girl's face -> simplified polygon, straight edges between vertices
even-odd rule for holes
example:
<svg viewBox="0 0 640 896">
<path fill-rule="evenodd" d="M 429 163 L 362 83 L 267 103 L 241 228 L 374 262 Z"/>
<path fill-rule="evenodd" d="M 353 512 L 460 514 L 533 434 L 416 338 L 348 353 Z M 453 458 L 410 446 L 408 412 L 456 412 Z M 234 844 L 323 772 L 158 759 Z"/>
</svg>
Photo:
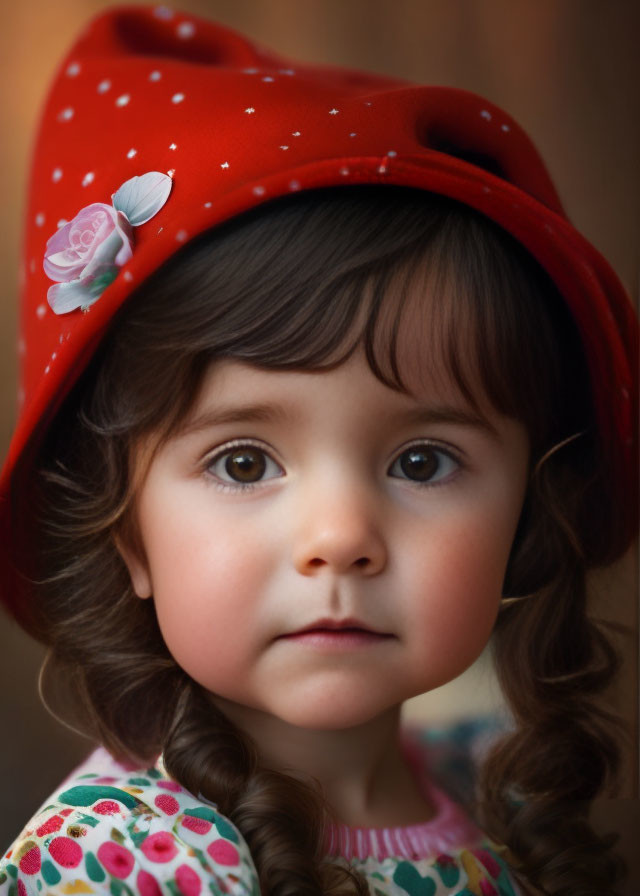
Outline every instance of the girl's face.
<svg viewBox="0 0 640 896">
<path fill-rule="evenodd" d="M 462 673 L 484 650 L 497 615 L 506 565 L 525 493 L 528 469 L 528 441 L 523 425 L 486 407 L 480 420 L 462 400 L 452 382 L 420 373 L 409 384 L 413 395 L 398 393 L 375 378 L 360 348 L 348 361 L 328 372 L 268 371 L 227 359 L 210 367 L 195 405 L 183 428 L 157 450 L 137 497 L 137 517 L 144 557 L 122 548 L 138 596 L 153 597 L 162 634 L 176 662 L 214 695 L 307 729 L 339 729 L 363 723 L 409 698 L 433 689 Z M 323 625 L 322 619 L 368 629 L 371 633 L 292 636 L 301 629 Z M 419 352 L 419 340 L 412 340 L 400 354 Z"/>
</svg>

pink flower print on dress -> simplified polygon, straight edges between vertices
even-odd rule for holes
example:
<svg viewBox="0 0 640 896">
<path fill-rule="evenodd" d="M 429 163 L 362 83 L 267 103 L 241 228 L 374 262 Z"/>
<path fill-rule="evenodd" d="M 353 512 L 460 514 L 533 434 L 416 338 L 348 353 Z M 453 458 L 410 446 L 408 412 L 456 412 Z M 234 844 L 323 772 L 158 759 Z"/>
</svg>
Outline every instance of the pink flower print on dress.
<svg viewBox="0 0 640 896">
<path fill-rule="evenodd" d="M 56 314 L 64 314 L 78 309 L 87 310 L 116 278 L 120 268 L 130 260 L 133 254 L 133 227 L 143 224 L 156 214 L 166 202 L 172 187 L 172 178 L 159 172 L 149 172 L 129 179 L 112 196 L 112 205 L 94 203 L 82 209 L 72 220 L 57 231 L 47 242 L 43 266 L 48 277 L 57 283 L 48 290 L 47 297 L 49 305 Z"/>
</svg>

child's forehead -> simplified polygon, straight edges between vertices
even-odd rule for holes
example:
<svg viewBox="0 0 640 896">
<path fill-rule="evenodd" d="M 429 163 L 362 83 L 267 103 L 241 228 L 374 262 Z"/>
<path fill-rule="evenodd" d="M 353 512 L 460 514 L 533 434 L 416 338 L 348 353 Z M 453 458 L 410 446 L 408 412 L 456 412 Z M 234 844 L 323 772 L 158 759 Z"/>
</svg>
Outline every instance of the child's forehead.
<svg viewBox="0 0 640 896">
<path fill-rule="evenodd" d="M 376 391 L 396 396 L 400 399 L 438 395 L 452 399 L 459 395 L 459 390 L 452 376 L 445 370 L 432 368 L 424 364 L 421 356 L 415 352 L 414 344 L 408 345 L 406 355 L 400 350 L 404 389 L 399 390 L 389 385 L 376 375 L 369 364 L 363 344 L 359 342 L 349 357 L 320 369 L 314 368 L 271 368 L 234 358 L 225 358 L 211 361 L 204 375 L 199 397 L 236 395 L 250 397 L 258 393 L 270 395 L 300 392 L 312 401 L 314 388 L 331 379 L 336 381 L 366 383 L 369 392 Z"/>
<path fill-rule="evenodd" d="M 201 415 L 220 407 L 265 407 L 265 419 L 280 419 L 277 414 L 272 418 L 269 407 L 277 407 L 289 411 L 292 419 L 311 409 L 318 400 L 334 397 L 334 408 L 351 403 L 355 407 L 382 413 L 409 410 L 416 407 L 443 407 L 469 409 L 469 404 L 451 373 L 440 365 L 426 364 L 417 339 L 400 337 L 398 351 L 403 390 L 386 384 L 371 368 L 363 343 L 359 342 L 350 356 L 325 369 L 270 369 L 240 359 L 226 358 L 212 361 L 205 372 L 199 392 L 184 423 L 188 426 Z M 482 402 L 473 407 L 482 411 Z M 284 423 L 289 419 L 284 413 L 281 418 Z M 382 373 L 386 376 L 391 372 L 383 368 Z M 487 404 L 483 412 L 491 413 Z"/>
</svg>

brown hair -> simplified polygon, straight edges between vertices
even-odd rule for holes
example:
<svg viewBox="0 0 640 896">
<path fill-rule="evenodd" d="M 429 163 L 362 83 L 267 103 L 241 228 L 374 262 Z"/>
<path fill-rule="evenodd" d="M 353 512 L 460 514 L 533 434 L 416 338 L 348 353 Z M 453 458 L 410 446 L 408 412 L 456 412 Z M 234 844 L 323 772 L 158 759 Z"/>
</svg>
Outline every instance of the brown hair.
<svg viewBox="0 0 640 896">
<path fill-rule="evenodd" d="M 136 542 L 130 462 L 142 437 L 167 438 L 187 413 L 210 362 L 229 357 L 272 369 L 325 369 L 341 362 L 362 341 L 373 373 L 394 389 L 404 389 L 395 344 L 409 284 L 422 270 L 440 300 L 425 303 L 425 364 L 444 365 L 472 405 L 483 394 L 498 411 L 521 421 L 529 434 L 532 458 L 530 483 L 508 565 L 504 594 L 536 597 L 504 604 L 493 633 L 497 673 L 517 726 L 494 746 L 481 770 L 477 801 L 470 807 L 487 833 L 507 845 L 521 878 L 550 894 L 611 892 L 622 873 L 609 841 L 599 839 L 585 820 L 591 799 L 617 778 L 619 721 L 595 700 L 615 677 L 619 661 L 603 630 L 586 615 L 586 568 L 609 563 L 625 549 L 600 452 L 586 366 L 575 324 L 549 278 L 508 233 L 463 205 L 419 191 L 391 186 L 352 186 L 297 194 L 264 205 L 209 232 L 183 249 L 141 286 L 121 312 L 91 364 L 57 416 L 41 455 L 41 473 L 37 487 L 36 562 L 28 571 L 37 580 L 35 633 L 50 646 L 45 678 L 48 700 L 71 722 L 118 756 L 150 763 L 162 750 L 167 771 L 190 791 L 210 798 L 236 824 L 249 845 L 265 896 L 368 893 L 364 878 L 322 856 L 322 832 L 330 814 L 321 794 L 310 785 L 262 766 L 257 745 L 211 704 L 205 691 L 174 662 L 162 640 L 152 601 L 137 600 L 112 535 Z"/>
</svg>

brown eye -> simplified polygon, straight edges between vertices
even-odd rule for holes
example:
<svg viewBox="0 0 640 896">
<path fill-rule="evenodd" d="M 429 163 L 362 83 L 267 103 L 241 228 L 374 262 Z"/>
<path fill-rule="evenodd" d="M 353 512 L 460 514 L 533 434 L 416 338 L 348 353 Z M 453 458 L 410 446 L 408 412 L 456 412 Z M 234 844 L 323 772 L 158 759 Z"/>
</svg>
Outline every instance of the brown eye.
<svg viewBox="0 0 640 896">
<path fill-rule="evenodd" d="M 282 475 L 282 469 L 261 448 L 247 443 L 221 452 L 209 461 L 207 465 L 207 471 L 224 484 L 250 485 L 259 482 L 265 478 L 273 478 L 273 472 L 277 475 Z"/>
<path fill-rule="evenodd" d="M 447 452 L 428 444 L 412 446 L 401 453 L 389 470 L 390 474 L 418 483 L 430 484 L 439 482 L 455 471 L 459 465 L 455 458 Z"/>
<path fill-rule="evenodd" d="M 252 482 L 260 479 L 266 468 L 266 463 L 263 453 L 254 448 L 246 447 L 235 451 L 226 458 L 224 466 L 229 476 L 236 479 L 241 482 Z"/>
</svg>

